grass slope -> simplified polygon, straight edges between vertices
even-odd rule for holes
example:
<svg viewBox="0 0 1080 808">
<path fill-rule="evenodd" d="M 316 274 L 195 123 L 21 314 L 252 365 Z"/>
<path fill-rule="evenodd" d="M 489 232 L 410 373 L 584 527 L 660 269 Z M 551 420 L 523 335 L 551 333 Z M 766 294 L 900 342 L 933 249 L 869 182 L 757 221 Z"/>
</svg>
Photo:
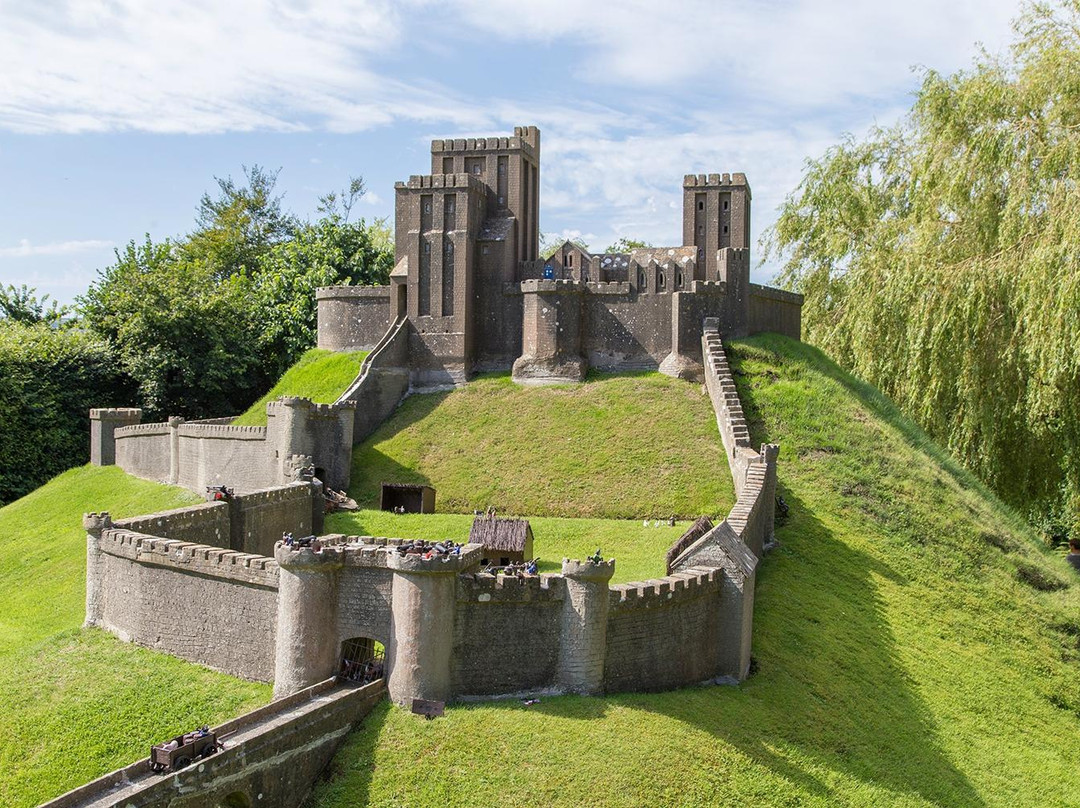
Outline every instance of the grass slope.
<svg viewBox="0 0 1080 808">
<path fill-rule="evenodd" d="M 333 403 L 348 387 L 358 374 L 368 351 L 344 352 L 334 352 L 318 349 L 308 349 L 292 367 L 287 370 L 269 392 L 233 421 L 235 426 L 266 426 L 266 404 L 282 396 L 300 396 L 308 398 L 317 403 Z"/>
<path fill-rule="evenodd" d="M 583 385 L 536 388 L 519 387 L 506 375 L 486 375 L 452 392 L 408 397 L 388 421 L 354 451 L 351 493 L 363 506 L 378 507 L 380 484 L 385 481 L 430 483 L 438 489 L 437 510 L 464 513 L 492 505 L 505 514 L 632 519 L 726 514 L 735 499 L 711 404 L 700 387 L 654 373 L 619 376 L 594 375 Z"/>
<path fill-rule="evenodd" d="M 617 559 L 614 583 L 645 580 L 666 575 L 665 553 L 689 526 L 690 522 L 678 522 L 674 528 L 664 523 L 660 527 L 622 520 L 574 519 L 551 517 L 529 517 L 534 537 L 533 555 L 538 558 L 541 572 L 559 572 L 562 558 L 584 558 L 600 548 L 605 557 Z M 400 538 L 451 539 L 463 543 L 468 537 L 474 516 L 461 514 L 400 515 L 374 510 L 363 510 L 359 512 L 331 514 L 326 523 L 326 531 L 356 535 L 387 536 Z"/>
<path fill-rule="evenodd" d="M 777 531 L 781 545 L 759 568 L 753 644 L 760 670 L 743 685 L 597 698 L 555 697 L 529 708 L 514 701 L 452 707 L 435 722 L 383 704 L 353 736 L 333 763 L 337 773 L 308 803 L 319 808 L 357 805 L 518 806 L 759 805 L 782 806 L 1066 806 L 1080 803 L 1080 675 L 1080 586 L 1060 558 L 1044 550 L 1022 524 L 875 391 L 846 374 L 816 350 L 778 337 L 760 337 L 735 345 L 732 360 L 755 441 L 780 441 L 780 491 L 792 508 L 789 521 Z M 1070 585 L 1052 592 L 1031 587 L 1030 580 Z"/>
<path fill-rule="evenodd" d="M 83 512 L 107 510 L 119 518 L 178 507 L 201 501 L 189 491 L 135 479 L 114 467 L 97 468 L 88 466 L 67 471 L 27 496 L 0 509 L 0 806 L 32 806 L 146 754 L 149 744 L 197 724 L 218 722 L 270 701 L 270 686 L 244 682 L 165 655 L 126 644 L 103 632 L 79 629 L 84 616 L 86 536 L 80 524 Z"/>
</svg>

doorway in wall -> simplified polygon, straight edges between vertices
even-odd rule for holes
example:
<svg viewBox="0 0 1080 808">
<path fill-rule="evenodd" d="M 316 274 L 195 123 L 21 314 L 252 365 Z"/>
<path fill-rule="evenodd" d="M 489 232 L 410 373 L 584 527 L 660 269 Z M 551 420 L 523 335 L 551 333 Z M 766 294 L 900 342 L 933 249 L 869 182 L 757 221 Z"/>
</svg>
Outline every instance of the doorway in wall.
<svg viewBox="0 0 1080 808">
<path fill-rule="evenodd" d="M 346 640 L 342 644 L 339 671 L 339 679 L 364 684 L 383 678 L 385 665 L 385 649 L 383 644 L 371 638 L 357 637 Z"/>
</svg>

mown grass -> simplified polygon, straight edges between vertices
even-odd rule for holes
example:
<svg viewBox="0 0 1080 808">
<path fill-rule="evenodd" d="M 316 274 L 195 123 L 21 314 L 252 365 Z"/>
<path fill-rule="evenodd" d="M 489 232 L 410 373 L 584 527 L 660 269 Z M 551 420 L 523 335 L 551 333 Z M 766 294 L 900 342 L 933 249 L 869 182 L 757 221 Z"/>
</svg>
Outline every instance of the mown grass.
<svg viewBox="0 0 1080 808">
<path fill-rule="evenodd" d="M 266 405 L 281 396 L 302 396 L 318 403 L 333 403 L 348 387 L 358 374 L 368 351 L 334 352 L 318 349 L 309 349 L 278 381 L 267 393 L 231 423 L 237 426 L 263 426 L 267 424 Z"/>
<path fill-rule="evenodd" d="M 628 519 L 726 515 L 735 499 L 711 404 L 701 387 L 653 373 L 617 376 L 596 374 L 583 385 L 540 388 L 521 388 L 506 375 L 484 375 L 455 391 L 408 397 L 394 415 L 354 452 L 350 493 L 364 506 L 377 508 L 381 482 L 422 482 L 436 486 L 438 511 L 467 513 L 493 505 L 501 512 L 531 515 Z"/>
<path fill-rule="evenodd" d="M 759 567 L 754 636 L 758 672 L 743 685 L 597 698 L 546 698 L 530 708 L 514 701 L 455 706 L 433 722 L 384 704 L 348 741 L 333 763 L 336 776 L 318 789 L 308 806 L 686 806 L 709 805 L 828 806 L 1076 806 L 1080 801 L 1080 580 L 1019 521 L 874 390 L 847 375 L 816 350 L 770 335 L 735 344 L 731 357 L 754 440 L 780 442 L 780 490 L 792 511 L 777 533 L 781 545 Z M 1025 566 L 1068 587 L 1042 592 L 1016 573 Z"/>
<path fill-rule="evenodd" d="M 84 616 L 86 535 L 80 523 L 83 512 L 107 510 L 117 518 L 160 511 L 201 501 L 190 491 L 135 479 L 114 467 L 97 468 L 88 466 L 67 471 L 27 496 L 0 509 L 0 806 L 33 806 L 148 753 L 149 744 L 199 724 L 219 722 L 270 700 L 270 686 L 245 682 L 161 654 L 126 644 L 103 632 L 79 629 Z"/>
<path fill-rule="evenodd" d="M 555 517 L 529 517 L 534 539 L 533 553 L 539 560 L 539 572 L 559 572 L 563 558 L 583 558 L 600 549 L 605 558 L 616 558 L 614 583 L 645 580 L 666 575 L 665 553 L 689 526 L 690 522 L 678 522 L 674 528 L 664 523 L 656 527 L 651 520 L 646 527 L 641 521 L 561 518 Z M 474 516 L 470 514 L 412 514 L 398 515 L 376 510 L 362 510 L 357 512 L 334 514 L 327 519 L 327 532 L 412 539 L 467 541 Z"/>
</svg>

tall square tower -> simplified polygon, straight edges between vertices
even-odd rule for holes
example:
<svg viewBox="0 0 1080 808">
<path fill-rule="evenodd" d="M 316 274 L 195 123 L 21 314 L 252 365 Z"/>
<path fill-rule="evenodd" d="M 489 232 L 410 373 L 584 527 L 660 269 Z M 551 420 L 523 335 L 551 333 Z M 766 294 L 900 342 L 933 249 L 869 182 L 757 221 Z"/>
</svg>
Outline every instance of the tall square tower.
<svg viewBox="0 0 1080 808">
<path fill-rule="evenodd" d="M 719 281 L 718 251 L 724 248 L 750 250 L 750 217 L 751 191 L 744 174 L 715 174 L 685 175 L 683 185 L 684 202 L 683 215 L 683 245 L 696 247 L 696 280 Z"/>
</svg>

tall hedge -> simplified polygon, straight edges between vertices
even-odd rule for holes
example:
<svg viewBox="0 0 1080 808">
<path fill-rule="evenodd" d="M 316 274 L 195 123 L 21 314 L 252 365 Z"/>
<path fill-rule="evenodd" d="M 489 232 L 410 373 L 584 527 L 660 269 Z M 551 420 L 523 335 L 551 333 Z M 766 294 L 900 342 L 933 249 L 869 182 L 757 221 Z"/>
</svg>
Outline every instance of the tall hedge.
<svg viewBox="0 0 1080 808">
<path fill-rule="evenodd" d="M 67 468 L 87 462 L 89 455 L 89 431 L 88 408 L 129 404 L 134 400 L 134 386 L 119 370 L 109 346 L 98 338 L 77 329 L 54 329 L 43 324 L 25 325 L 0 319 L 0 505 L 17 499 Z"/>
</svg>

